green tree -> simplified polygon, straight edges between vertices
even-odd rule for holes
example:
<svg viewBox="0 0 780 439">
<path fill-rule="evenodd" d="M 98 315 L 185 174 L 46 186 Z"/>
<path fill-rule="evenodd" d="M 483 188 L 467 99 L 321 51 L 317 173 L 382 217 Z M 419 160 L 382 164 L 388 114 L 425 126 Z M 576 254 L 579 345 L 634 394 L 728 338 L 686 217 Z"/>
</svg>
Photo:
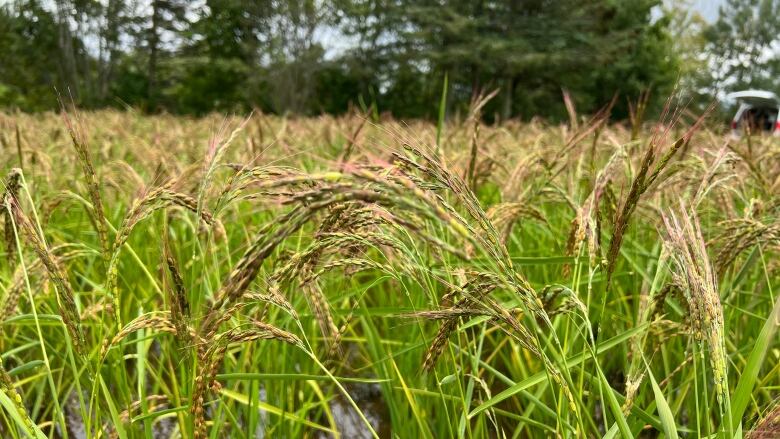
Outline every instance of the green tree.
<svg viewBox="0 0 780 439">
<path fill-rule="evenodd" d="M 486 109 L 486 114 L 499 113 L 504 117 L 536 115 L 562 117 L 566 114 L 561 99 L 561 88 L 568 88 L 586 111 L 605 104 L 617 93 L 628 99 L 635 99 L 643 89 L 658 88 L 656 95 L 662 100 L 675 80 L 677 63 L 668 29 L 668 17 L 654 18 L 651 12 L 661 4 L 658 0 L 619 2 L 607 0 L 514 0 L 510 1 L 480 0 L 398 0 L 344 1 L 340 3 L 346 17 L 344 32 L 361 37 L 359 49 L 376 69 L 376 76 L 384 93 L 379 99 L 383 103 L 399 100 L 386 94 L 410 88 L 397 80 L 420 82 L 419 77 L 438 82 L 446 71 L 450 80 L 449 106 L 451 113 L 464 108 L 475 94 L 485 89 L 502 88 L 498 99 Z M 436 103 L 422 90 L 436 90 L 429 85 L 418 87 L 420 100 L 414 103 L 404 100 L 404 106 L 410 113 L 419 114 L 418 106 L 428 107 L 429 115 Z M 617 109 L 625 114 L 625 105 Z"/>
<path fill-rule="evenodd" d="M 147 69 L 147 95 L 149 107 L 153 109 L 157 107 L 160 94 L 160 87 L 158 83 L 158 69 L 160 56 L 164 54 L 165 50 L 163 36 L 168 34 L 172 40 L 187 27 L 186 10 L 187 3 L 183 0 L 151 0 L 151 12 L 147 27 L 144 32 L 144 38 L 148 52 Z"/>
<path fill-rule="evenodd" d="M 0 63 L 0 105 L 27 110 L 43 110 L 55 107 L 57 103 L 53 88 L 65 85 L 60 81 L 61 65 L 59 61 L 58 24 L 55 16 L 43 8 L 39 1 L 17 1 L 0 7 Z"/>
<path fill-rule="evenodd" d="M 123 0 L 108 0 L 105 4 L 98 3 L 101 7 L 99 21 L 98 37 L 99 41 L 99 51 L 97 55 L 98 68 L 97 77 L 97 100 L 99 104 L 104 105 L 110 102 L 111 87 L 116 79 L 117 67 L 123 54 L 122 47 L 122 38 L 132 32 L 133 26 L 137 20 L 135 12 L 130 2 Z"/>
<path fill-rule="evenodd" d="M 704 31 L 709 25 L 705 19 L 691 6 L 692 0 L 671 0 L 667 5 L 666 14 L 670 19 L 670 33 L 674 35 L 673 42 L 675 53 L 679 60 L 679 86 L 681 95 L 686 102 L 690 102 L 691 107 L 699 112 L 704 111 L 713 99 L 713 95 L 703 87 L 702 78 L 707 77 L 701 72 L 707 72 L 708 66 L 706 57 L 702 55 L 705 42 Z"/>
<path fill-rule="evenodd" d="M 705 80 L 706 87 L 713 92 L 728 91 L 750 88 L 777 90 L 780 85 L 780 12 L 780 0 L 729 0 L 720 8 L 718 20 L 704 31 L 705 43 L 704 50 L 709 66 Z"/>
<path fill-rule="evenodd" d="M 310 112 L 311 104 L 315 98 L 316 86 L 315 79 L 323 66 L 325 50 L 316 38 L 316 32 L 324 28 L 330 19 L 330 9 L 328 5 L 314 0 L 291 0 L 275 4 L 271 29 L 264 52 L 268 57 L 268 75 L 266 79 L 270 88 L 276 91 L 271 96 L 272 109 L 278 112 L 290 111 L 298 113 Z"/>
<path fill-rule="evenodd" d="M 628 102 L 636 100 L 643 91 L 650 91 L 649 111 L 658 111 L 672 92 L 680 73 L 680 63 L 670 31 L 673 16 L 666 12 L 654 19 L 653 10 L 661 12 L 661 3 L 656 0 L 636 0 L 628 2 L 604 2 L 596 19 L 599 24 L 596 29 L 598 48 L 588 66 L 589 74 L 576 77 L 580 87 L 571 87 L 593 101 L 583 107 L 591 110 L 604 105 L 616 94 L 619 98 L 613 111 L 614 115 L 619 118 L 628 117 Z"/>
<path fill-rule="evenodd" d="M 252 103 L 256 88 L 252 77 L 259 68 L 261 39 L 267 31 L 270 2 L 245 2 L 237 0 L 208 0 L 200 10 L 186 32 L 187 39 L 181 48 L 176 59 L 170 65 L 172 75 L 175 80 L 165 93 L 173 103 L 174 111 L 189 113 L 204 113 L 210 111 L 229 111 L 248 108 Z"/>
<path fill-rule="evenodd" d="M 299 113 L 342 112 L 359 102 L 400 117 L 436 117 L 443 76 L 449 75 L 448 114 L 463 113 L 475 93 L 500 88 L 499 96 L 484 109 L 486 117 L 566 117 L 560 89 L 568 89 L 581 112 L 589 112 L 609 102 L 614 94 L 622 96 L 616 115 L 625 115 L 625 101 L 635 99 L 642 90 L 653 88 L 656 100 L 663 100 L 676 77 L 678 64 L 669 30 L 670 16 L 656 14 L 661 0 L 553 0 L 302 0 L 276 1 L 206 0 L 196 8 L 184 0 L 150 0 L 145 3 L 128 0 L 16 0 L 3 7 L 2 60 L 2 100 L 24 108 L 56 107 L 53 88 L 70 89 L 77 103 L 88 106 L 127 104 L 145 109 L 189 113 L 244 110 L 255 105 L 266 111 Z"/>
</svg>

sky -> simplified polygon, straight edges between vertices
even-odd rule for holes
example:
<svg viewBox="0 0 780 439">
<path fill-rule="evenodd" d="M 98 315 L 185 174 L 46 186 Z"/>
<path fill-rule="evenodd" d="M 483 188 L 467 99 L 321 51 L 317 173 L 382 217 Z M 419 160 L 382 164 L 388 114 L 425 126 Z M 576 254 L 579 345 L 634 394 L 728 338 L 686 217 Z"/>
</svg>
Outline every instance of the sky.
<svg viewBox="0 0 780 439">
<path fill-rule="evenodd" d="M 724 0 L 694 0 L 692 4 L 692 9 L 697 11 L 709 22 L 713 22 L 717 19 L 718 13 L 718 9 L 724 2 Z"/>
</svg>

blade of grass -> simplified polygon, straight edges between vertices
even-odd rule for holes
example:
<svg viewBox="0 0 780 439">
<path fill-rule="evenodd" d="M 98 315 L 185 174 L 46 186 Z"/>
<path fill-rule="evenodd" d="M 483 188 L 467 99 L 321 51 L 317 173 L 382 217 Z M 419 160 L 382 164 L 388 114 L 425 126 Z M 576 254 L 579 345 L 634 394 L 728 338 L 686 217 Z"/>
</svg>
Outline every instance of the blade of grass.
<svg viewBox="0 0 780 439">
<path fill-rule="evenodd" d="M 743 370 L 732 397 L 731 414 L 733 425 L 738 425 L 742 422 L 742 417 L 750 400 L 752 392 L 758 377 L 759 372 L 767 352 L 774 341 L 776 343 L 775 334 L 780 324 L 780 295 L 775 303 L 771 313 L 767 318 L 762 328 L 748 357 L 747 362 Z"/>
<path fill-rule="evenodd" d="M 330 381 L 330 377 L 318 375 L 310 374 L 280 373 L 224 373 L 222 374 L 217 374 L 216 378 L 220 381 L 240 380 L 255 381 L 267 380 L 274 381 Z M 341 382 L 348 382 L 369 384 L 386 382 L 391 381 L 386 379 L 377 379 L 335 376 L 335 378 Z"/>
<path fill-rule="evenodd" d="M 672 411 L 662 391 L 658 385 L 653 375 L 647 362 L 643 357 L 646 369 L 654 394 L 658 413 L 666 439 L 677 439 L 678 437 L 677 430 Z"/>
<path fill-rule="evenodd" d="M 104 393 L 105 401 L 109 409 L 110 414 L 116 433 L 120 439 L 125 439 L 128 437 L 122 421 L 119 414 L 110 391 L 103 378 L 102 375 L 99 375 L 99 381 L 101 389 Z"/>
<path fill-rule="evenodd" d="M 255 401 L 254 403 L 258 408 L 276 416 L 282 416 L 286 419 L 302 424 L 315 429 L 330 433 L 334 433 L 333 430 L 323 425 L 315 423 L 299 416 L 262 401 Z M 238 392 L 227 389 L 221 389 L 219 393 L 244 405 L 249 405 L 249 400 L 247 396 Z"/>
<path fill-rule="evenodd" d="M 19 235 L 17 225 L 12 216 L 11 224 L 16 245 L 17 255 L 19 259 L 19 263 L 24 275 L 24 283 L 28 298 L 31 307 L 33 320 L 35 324 L 36 331 L 46 371 L 47 381 L 52 398 L 57 399 L 57 388 L 55 384 L 43 334 L 37 312 L 36 305 L 29 278 L 29 274 L 27 270 L 22 251 L 22 244 Z M 63 436 L 67 439 L 68 436 L 64 416 L 58 402 L 55 406 L 54 416 L 57 417 L 63 432 Z M 22 176 L 23 186 L 32 204 L 31 196 L 27 190 L 26 183 Z M 7 205 L 5 209 L 11 209 Z"/>
<path fill-rule="evenodd" d="M 28 432 L 28 425 L 24 418 L 26 417 L 19 413 L 16 406 L 4 390 L 0 389 L 0 403 L 11 417 L 21 428 L 21 429 L 29 434 L 34 434 L 34 437 L 38 439 L 45 439 L 46 435 L 41 430 L 38 425 L 32 423 L 33 432 Z"/>
<path fill-rule="evenodd" d="M 617 399 L 612 391 L 608 381 L 602 371 L 600 366 L 596 363 L 596 369 L 599 379 L 604 387 L 607 389 L 606 394 L 607 403 L 614 416 L 619 429 L 624 439 L 631 439 L 633 436 Z"/>
<path fill-rule="evenodd" d="M 511 386 L 483 403 L 470 412 L 468 416 L 471 418 L 493 406 L 509 398 L 522 391 L 547 380 L 547 375 L 543 372 L 539 372 Z M 600 344 L 597 353 L 602 354 L 619 345 L 646 328 L 649 324 L 644 324 L 623 333 Z M 573 367 L 592 357 L 591 351 L 586 351 L 569 358 L 566 362 L 567 367 Z"/>
<path fill-rule="evenodd" d="M 441 97 L 439 105 L 436 135 L 436 152 L 438 156 L 441 148 L 441 137 L 443 130 L 446 113 L 447 94 L 448 88 L 448 73 L 445 72 L 442 89 Z"/>
<path fill-rule="evenodd" d="M 13 377 L 17 375 L 22 374 L 28 371 L 36 369 L 45 364 L 42 360 L 34 360 L 21 365 L 16 367 L 8 371 L 9 376 Z"/>
</svg>

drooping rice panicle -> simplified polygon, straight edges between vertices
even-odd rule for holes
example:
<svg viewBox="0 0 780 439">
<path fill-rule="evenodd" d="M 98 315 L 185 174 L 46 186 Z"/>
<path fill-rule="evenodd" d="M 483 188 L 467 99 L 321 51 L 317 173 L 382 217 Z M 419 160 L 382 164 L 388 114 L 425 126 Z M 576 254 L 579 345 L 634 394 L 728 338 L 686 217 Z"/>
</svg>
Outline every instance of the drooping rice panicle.
<svg viewBox="0 0 780 439">
<path fill-rule="evenodd" d="M 5 247 L 7 260 L 9 267 L 14 267 L 17 258 L 16 249 L 16 239 L 14 233 L 11 215 L 8 204 L 12 200 L 18 198 L 20 188 L 21 170 L 18 168 L 12 168 L 9 172 L 5 179 L 2 201 L 4 206 L 4 227 Z"/>
<path fill-rule="evenodd" d="M 59 313 L 72 339 L 73 344 L 77 351 L 82 352 L 85 348 L 85 340 L 80 323 L 80 315 L 77 309 L 74 293 L 66 274 L 58 264 L 51 250 L 47 247 L 36 229 L 19 206 L 17 199 L 9 199 L 5 208 L 11 212 L 14 230 L 17 237 L 22 237 L 35 253 L 45 268 L 50 280 L 54 283 L 57 293 Z"/>
</svg>

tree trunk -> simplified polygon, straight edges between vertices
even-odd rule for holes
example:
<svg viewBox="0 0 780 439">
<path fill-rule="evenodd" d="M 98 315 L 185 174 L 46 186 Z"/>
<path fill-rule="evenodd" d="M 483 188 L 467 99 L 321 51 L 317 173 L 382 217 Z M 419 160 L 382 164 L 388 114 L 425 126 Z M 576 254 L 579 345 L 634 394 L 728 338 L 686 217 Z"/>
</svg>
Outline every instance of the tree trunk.
<svg viewBox="0 0 780 439">
<path fill-rule="evenodd" d="M 154 110 L 156 106 L 156 96 L 157 92 L 156 87 L 157 78 L 156 78 L 159 37 L 159 23 L 160 17 L 159 4 L 159 0 L 154 0 L 152 3 L 152 17 L 149 39 L 149 52 L 150 50 L 148 69 L 148 88 L 147 92 L 149 101 L 149 106 Z"/>
<path fill-rule="evenodd" d="M 512 117 L 512 105 L 514 96 L 515 78 L 513 77 L 509 77 L 505 79 L 505 85 L 503 93 L 502 120 L 505 121 Z"/>
<path fill-rule="evenodd" d="M 63 58 L 63 68 L 62 75 L 64 86 L 68 89 L 63 92 L 70 94 L 74 100 L 78 100 L 78 91 L 79 87 L 75 56 L 69 24 L 70 12 L 70 3 L 66 0 L 58 0 L 56 3 L 59 32 L 58 37 L 58 45 Z"/>
<path fill-rule="evenodd" d="M 471 99 L 473 102 L 481 91 L 480 89 L 481 85 L 479 76 L 480 70 L 478 65 L 474 64 L 471 69 L 472 76 L 471 85 Z"/>
<path fill-rule="evenodd" d="M 101 103 L 104 103 L 108 95 L 109 87 L 112 80 L 116 61 L 119 55 L 118 45 L 119 35 L 119 17 L 121 6 L 118 0 L 109 0 L 107 6 L 105 13 L 105 28 L 102 35 L 101 50 L 104 53 L 101 59 L 98 97 Z"/>
</svg>

